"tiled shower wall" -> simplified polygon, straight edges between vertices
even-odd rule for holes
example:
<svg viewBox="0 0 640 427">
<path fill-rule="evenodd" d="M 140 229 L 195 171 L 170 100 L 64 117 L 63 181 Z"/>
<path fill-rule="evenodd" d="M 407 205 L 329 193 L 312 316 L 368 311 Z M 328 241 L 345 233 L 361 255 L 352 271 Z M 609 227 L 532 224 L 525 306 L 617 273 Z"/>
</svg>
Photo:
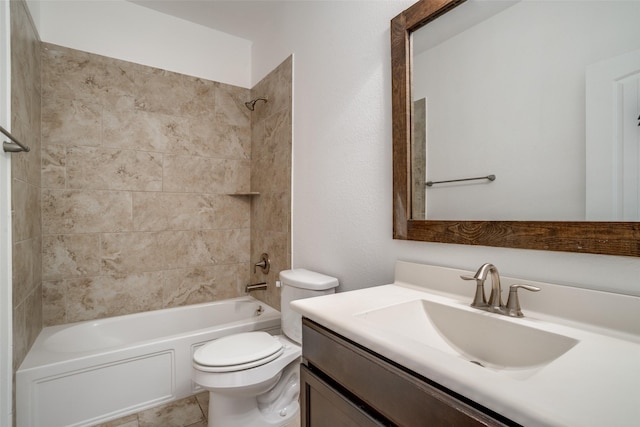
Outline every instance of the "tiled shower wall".
<svg viewBox="0 0 640 427">
<path fill-rule="evenodd" d="M 14 372 L 19 367 L 42 327 L 41 244 L 40 181 L 40 46 L 38 35 L 24 1 L 10 1 L 11 48 L 11 88 L 12 134 L 19 140 L 30 147 L 30 152 L 11 154 L 12 180 L 12 213 L 13 327 L 13 360 Z"/>
<path fill-rule="evenodd" d="M 269 274 L 264 275 L 259 268 L 252 275 L 252 282 L 256 283 L 264 281 L 268 282 L 268 290 L 256 292 L 256 296 L 280 311 L 280 289 L 275 287 L 279 271 L 291 268 L 291 214 L 292 114 L 292 87 L 293 57 L 291 56 L 252 88 L 252 98 L 266 97 L 269 102 L 258 101 L 252 114 L 252 138 L 251 189 L 261 194 L 253 199 L 251 219 L 251 258 L 254 263 L 260 261 L 260 256 L 264 251 L 270 255 L 271 267 Z"/>
<path fill-rule="evenodd" d="M 43 313 L 45 326 L 196 303 L 238 296 L 249 279 L 251 199 L 227 194 L 250 190 L 251 140 L 250 113 L 243 104 L 251 97 L 249 90 L 42 43 L 42 152 Z"/>
<path fill-rule="evenodd" d="M 258 291 L 253 295 L 280 310 L 280 291 L 275 285 L 279 271 L 290 268 L 291 185 L 292 113 L 292 75 L 293 58 L 289 57 L 251 90 L 251 98 L 264 97 L 269 98 L 266 104 L 261 101 L 257 103 L 251 117 L 252 148 L 251 165 L 251 190 L 260 194 L 256 196 L 237 196 L 251 201 L 251 263 L 258 262 L 262 252 L 267 252 L 271 259 L 271 270 L 266 276 L 258 269 L 256 273 L 251 275 L 252 284 L 263 281 L 268 283 L 268 291 Z M 208 394 L 204 392 L 194 397 L 187 398 L 101 425 L 98 427 L 141 427 L 146 426 L 205 427 L 208 416 Z M 298 419 L 287 426 L 299 425 Z"/>
</svg>

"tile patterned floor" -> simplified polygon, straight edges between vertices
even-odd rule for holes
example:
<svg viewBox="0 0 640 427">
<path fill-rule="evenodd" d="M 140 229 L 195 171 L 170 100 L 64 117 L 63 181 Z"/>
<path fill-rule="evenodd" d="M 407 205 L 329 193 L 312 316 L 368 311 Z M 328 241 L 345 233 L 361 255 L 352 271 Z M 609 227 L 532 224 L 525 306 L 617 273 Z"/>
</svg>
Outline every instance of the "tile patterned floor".
<svg viewBox="0 0 640 427">
<path fill-rule="evenodd" d="M 193 396 L 183 399 L 161 406 L 153 408 L 109 422 L 97 425 L 94 427 L 207 427 L 209 394 L 206 392 Z M 299 427 L 300 423 L 297 418 L 285 427 Z"/>
</svg>

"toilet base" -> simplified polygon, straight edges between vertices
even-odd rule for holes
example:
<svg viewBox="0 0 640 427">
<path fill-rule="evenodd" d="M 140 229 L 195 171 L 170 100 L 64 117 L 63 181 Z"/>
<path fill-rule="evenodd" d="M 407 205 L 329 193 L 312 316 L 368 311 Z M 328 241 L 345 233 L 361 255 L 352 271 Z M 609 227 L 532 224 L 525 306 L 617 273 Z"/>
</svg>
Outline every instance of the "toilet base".
<svg viewBox="0 0 640 427">
<path fill-rule="evenodd" d="M 210 391 L 209 406 L 208 427 L 285 427 L 297 417 L 299 412 L 299 405 L 298 401 L 300 382 L 299 373 L 300 369 L 299 365 L 300 360 L 296 359 L 285 368 L 276 384 L 266 392 L 256 396 L 232 396 Z"/>
</svg>

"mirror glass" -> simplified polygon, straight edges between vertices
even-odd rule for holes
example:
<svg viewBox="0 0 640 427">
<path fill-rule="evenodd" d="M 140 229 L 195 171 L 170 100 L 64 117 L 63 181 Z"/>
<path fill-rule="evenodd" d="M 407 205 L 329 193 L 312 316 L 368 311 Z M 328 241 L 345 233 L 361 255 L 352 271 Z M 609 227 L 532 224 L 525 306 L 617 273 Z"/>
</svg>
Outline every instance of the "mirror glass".
<svg viewBox="0 0 640 427">
<path fill-rule="evenodd" d="M 548 221 L 640 221 L 640 1 L 605 1 L 469 0 L 412 33 L 411 107 L 411 218 L 435 220 Z M 469 178 L 483 178 L 469 181 L 439 182 Z"/>
</svg>

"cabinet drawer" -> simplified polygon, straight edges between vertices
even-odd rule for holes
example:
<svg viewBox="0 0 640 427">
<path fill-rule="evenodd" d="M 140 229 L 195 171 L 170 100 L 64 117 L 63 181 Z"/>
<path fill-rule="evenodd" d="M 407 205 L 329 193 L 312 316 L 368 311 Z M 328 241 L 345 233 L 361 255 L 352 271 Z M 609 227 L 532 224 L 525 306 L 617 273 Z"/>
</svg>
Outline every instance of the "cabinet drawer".
<svg viewBox="0 0 640 427">
<path fill-rule="evenodd" d="M 502 426 L 506 425 L 494 418 L 388 362 L 307 319 L 303 319 L 303 356 L 311 370 L 317 369 L 327 376 L 385 418 L 392 424 L 405 427 L 416 426 Z"/>
<path fill-rule="evenodd" d="M 301 425 L 316 427 L 350 427 L 354 426 L 367 427 L 384 427 L 380 423 L 371 417 L 354 403 L 349 400 L 303 365 L 300 372 L 301 382 Z"/>
</svg>

